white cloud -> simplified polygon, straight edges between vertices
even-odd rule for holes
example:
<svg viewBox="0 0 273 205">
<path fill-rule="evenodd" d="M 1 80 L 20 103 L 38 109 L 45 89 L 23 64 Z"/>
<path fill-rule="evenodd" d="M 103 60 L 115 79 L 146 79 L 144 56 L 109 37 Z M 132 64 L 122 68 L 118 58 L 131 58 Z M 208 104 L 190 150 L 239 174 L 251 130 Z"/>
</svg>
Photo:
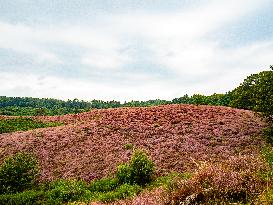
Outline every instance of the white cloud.
<svg viewBox="0 0 273 205">
<path fill-rule="evenodd" d="M 230 1 L 225 0 L 221 1 L 208 1 L 194 8 L 174 11 L 150 12 L 137 11 L 133 13 L 119 14 L 110 14 L 88 24 L 80 23 L 76 25 L 60 23 L 56 23 L 49 26 L 42 25 L 38 26 L 0 22 L 0 48 L 10 49 L 14 51 L 31 55 L 33 59 L 33 64 L 49 64 L 56 66 L 63 64 L 69 65 L 71 60 L 60 55 L 66 49 L 80 48 L 81 52 L 79 56 L 77 69 L 88 69 L 100 72 L 107 72 L 114 79 L 109 79 L 107 83 L 101 79 L 94 79 L 90 82 L 62 78 L 58 76 L 47 76 L 42 83 L 38 76 L 32 76 L 10 73 L 2 73 L 0 81 L 5 84 L 0 88 L 2 93 L 17 95 L 29 95 L 40 97 L 72 98 L 77 97 L 83 99 L 97 98 L 102 99 L 118 99 L 122 100 L 159 98 L 170 99 L 186 93 L 190 94 L 197 93 L 210 94 L 214 92 L 224 92 L 230 90 L 238 84 L 248 75 L 266 68 L 272 63 L 273 45 L 271 41 L 255 41 L 250 44 L 227 48 L 223 46 L 221 40 L 214 38 L 207 38 L 211 34 L 265 7 L 271 1 L 265 0 L 250 0 Z M 139 54 L 148 58 L 150 63 L 165 69 L 172 74 L 173 78 L 168 77 L 148 71 L 144 72 L 146 64 L 142 63 L 142 59 L 138 59 Z M 126 67 L 139 67 L 141 71 L 128 74 Z M 117 85 L 115 77 L 127 79 Z M 60 47 L 58 52 L 53 48 Z M 139 53 L 146 49 L 147 53 Z M 23 88 L 16 91 L 19 87 Z M 11 84 L 7 82 L 15 82 Z"/>
<path fill-rule="evenodd" d="M 124 65 L 130 62 L 130 58 L 128 56 L 124 55 L 122 55 L 117 52 L 108 53 L 107 51 L 106 51 L 101 54 L 95 52 L 82 57 L 81 63 L 84 65 L 85 65 L 100 69 L 116 69 L 120 68 Z"/>
</svg>

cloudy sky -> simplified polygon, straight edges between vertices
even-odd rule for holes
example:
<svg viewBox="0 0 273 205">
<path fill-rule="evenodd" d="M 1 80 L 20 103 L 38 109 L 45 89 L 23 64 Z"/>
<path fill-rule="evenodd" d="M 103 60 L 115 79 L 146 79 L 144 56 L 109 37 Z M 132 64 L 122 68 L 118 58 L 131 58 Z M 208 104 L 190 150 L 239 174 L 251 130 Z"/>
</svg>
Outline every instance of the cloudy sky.
<svg viewBox="0 0 273 205">
<path fill-rule="evenodd" d="M 199 0 L 0 0 L 0 95 L 15 96 L 48 97 L 62 99 L 75 98 L 87 100 L 97 99 L 108 100 L 125 100 L 170 99 L 184 95 L 197 93 L 204 94 L 223 93 L 232 89 L 240 84 L 247 75 L 268 69 L 273 63 L 273 0 L 217 0 L 213 1 Z"/>
</svg>

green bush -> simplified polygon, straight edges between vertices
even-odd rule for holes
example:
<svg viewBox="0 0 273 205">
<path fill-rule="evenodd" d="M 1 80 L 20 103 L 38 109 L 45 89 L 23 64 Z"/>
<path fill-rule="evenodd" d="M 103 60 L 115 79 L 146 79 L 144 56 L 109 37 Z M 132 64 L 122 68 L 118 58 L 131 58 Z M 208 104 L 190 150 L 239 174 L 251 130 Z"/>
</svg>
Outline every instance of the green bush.
<svg viewBox="0 0 273 205">
<path fill-rule="evenodd" d="M 117 178 L 103 178 L 105 179 L 96 180 L 90 183 L 89 188 L 90 191 L 93 192 L 107 192 L 111 191 L 115 189 L 119 186 L 119 182 Z"/>
<path fill-rule="evenodd" d="M 154 174 L 155 169 L 154 167 L 154 163 L 150 160 L 145 152 L 141 150 L 136 150 L 133 154 L 132 156 L 129 164 L 122 164 L 118 166 L 117 171 L 117 177 L 121 184 L 122 183 L 128 183 L 133 184 L 144 185 L 151 182 Z"/>
<path fill-rule="evenodd" d="M 13 194 L 8 194 L 0 195 L 0 205 L 32 205 L 45 204 L 45 201 L 43 200 L 44 194 L 44 192 L 32 190 L 23 192 L 19 193 Z"/>
<path fill-rule="evenodd" d="M 50 186 L 49 187 L 49 191 L 46 192 L 46 197 L 49 204 L 62 204 L 67 202 L 76 201 L 82 199 L 85 195 L 89 195 L 90 193 L 86 184 L 84 181 L 71 180 L 67 180 L 61 179 L 60 180 L 52 182 Z"/>
<path fill-rule="evenodd" d="M 121 164 L 117 167 L 117 171 L 116 176 L 120 184 L 128 183 L 132 183 L 133 182 L 132 180 L 131 171 L 131 167 L 127 164 Z"/>
<path fill-rule="evenodd" d="M 103 193 L 98 195 L 97 199 L 100 201 L 105 202 L 109 202 L 120 199 L 123 199 L 127 197 L 131 197 L 137 195 L 140 191 L 141 193 L 142 188 L 138 185 L 134 184 L 134 185 L 127 184 L 123 184 L 115 190 L 110 192 Z"/>
<path fill-rule="evenodd" d="M 138 150 L 134 152 L 130 162 L 131 174 L 131 180 L 135 183 L 140 185 L 144 185 L 151 182 L 154 174 L 155 169 L 154 167 L 154 163 L 150 160 L 145 152 L 141 150 Z"/>
<path fill-rule="evenodd" d="M 267 143 L 273 144 L 273 125 L 271 125 L 269 126 L 263 130 L 263 135 Z"/>
<path fill-rule="evenodd" d="M 38 163 L 36 159 L 33 155 L 25 153 L 17 153 L 17 154 L 4 160 L 4 161 L 0 168 L 0 194 L 7 193 L 12 193 L 19 192 L 32 187 L 34 184 L 38 175 L 39 171 Z"/>
<path fill-rule="evenodd" d="M 128 143 L 124 145 L 124 148 L 127 150 L 133 149 L 133 144 L 129 143 Z"/>
</svg>

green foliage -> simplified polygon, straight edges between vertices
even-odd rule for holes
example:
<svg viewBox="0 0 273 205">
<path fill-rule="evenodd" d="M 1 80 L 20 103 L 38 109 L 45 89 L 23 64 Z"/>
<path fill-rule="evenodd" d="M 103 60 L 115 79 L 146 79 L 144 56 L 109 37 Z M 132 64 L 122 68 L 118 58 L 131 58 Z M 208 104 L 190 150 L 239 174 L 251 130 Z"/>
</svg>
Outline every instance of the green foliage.
<svg viewBox="0 0 273 205">
<path fill-rule="evenodd" d="M 266 201 L 268 204 L 272 204 L 273 202 L 273 187 L 270 188 L 270 189 L 266 191 L 265 195 Z"/>
<path fill-rule="evenodd" d="M 127 151 L 128 150 L 133 148 L 133 144 L 129 143 L 128 143 L 124 145 L 124 147 Z"/>
<path fill-rule="evenodd" d="M 35 184 L 38 173 L 38 164 L 36 159 L 32 155 L 24 153 L 19 153 L 9 158 L 5 159 L 0 168 L 0 204 L 62 204 L 77 201 L 81 201 L 85 202 L 96 201 L 108 202 L 133 196 L 137 194 L 142 190 L 141 186 L 150 182 L 154 171 L 154 166 L 151 160 L 149 160 L 145 152 L 138 150 L 133 154 L 129 165 L 127 164 L 120 165 L 118 168 L 117 178 L 105 178 L 93 181 L 88 186 L 83 180 L 69 180 L 61 179 L 49 183 L 39 184 Z M 33 190 L 25 191 L 32 188 Z"/>
<path fill-rule="evenodd" d="M 117 171 L 117 176 L 118 180 L 122 183 L 128 183 L 133 184 L 144 185 L 151 182 L 155 171 L 154 163 L 150 160 L 145 152 L 141 150 L 136 150 L 133 154 L 132 156 L 129 164 L 122 164 L 118 166 Z"/>
<path fill-rule="evenodd" d="M 102 178 L 104 179 L 96 180 L 91 182 L 88 188 L 91 192 L 107 192 L 111 191 L 115 189 L 119 186 L 119 182 L 117 178 Z"/>
<path fill-rule="evenodd" d="M 261 113 L 270 121 L 272 121 L 273 109 L 273 71 L 271 70 L 269 71 L 264 71 L 257 74 L 253 74 L 247 77 L 241 85 L 232 91 L 232 99 L 230 105 L 237 108 L 247 109 L 254 110 Z"/>
<path fill-rule="evenodd" d="M 44 193 L 40 191 L 32 190 L 28 190 L 30 191 L 20 192 L 22 193 L 8 194 L 0 195 L 0 205 L 34 205 L 45 204 L 44 197 Z"/>
<path fill-rule="evenodd" d="M 186 104 L 219 105 L 229 105 L 230 99 L 230 93 L 225 94 L 214 94 L 210 96 L 207 96 L 196 94 L 190 97 L 187 94 L 179 98 L 176 98 L 171 101 L 163 100 L 159 99 L 143 101 L 133 101 L 122 103 L 118 101 L 113 100 L 111 101 L 93 100 L 89 102 L 81 101 L 77 99 L 65 101 L 54 99 L 49 98 L 45 98 L 39 99 L 40 98 L 22 97 L 12 97 L 0 96 L 0 115 L 27 116 L 54 115 L 62 115 L 72 113 L 78 113 L 88 111 L 93 108 L 100 109 L 114 108 L 125 107 L 146 107 L 162 105 L 171 104 Z"/>
<path fill-rule="evenodd" d="M 140 150 L 136 150 L 133 154 L 133 155 L 130 162 L 131 174 L 131 178 L 133 182 L 140 185 L 144 185 L 151 182 L 155 171 L 155 169 L 153 161 L 149 159 L 147 155 L 144 151 Z"/>
<path fill-rule="evenodd" d="M 105 202 L 109 202 L 120 199 L 123 199 L 127 197 L 131 197 L 137 195 L 140 191 L 141 193 L 142 188 L 138 185 L 134 184 L 134 185 L 127 184 L 123 184 L 115 190 L 110 192 L 102 193 L 98 194 L 97 199 L 100 201 Z"/>
<path fill-rule="evenodd" d="M 268 128 L 263 129 L 263 135 L 267 143 L 272 144 L 273 144 L 273 126 L 272 124 L 267 127 Z"/>
<path fill-rule="evenodd" d="M 76 201 L 82 201 L 86 202 L 95 201 L 109 202 L 120 199 L 123 199 L 127 197 L 133 196 L 137 194 L 142 190 L 139 185 L 119 184 L 117 179 L 113 178 L 106 178 L 98 180 L 93 182 L 88 186 L 83 181 L 71 180 L 59 180 L 51 183 L 48 189 L 45 193 L 45 201 L 49 204 L 61 204 Z"/>
<path fill-rule="evenodd" d="M 1 119 L 0 120 L 0 134 L 3 133 L 5 133 L 17 131 L 24 131 L 32 129 L 50 127 L 55 126 L 62 125 L 62 123 L 58 123 L 52 122 L 45 123 L 40 121 L 36 121 L 30 118 L 25 118 L 19 117 L 19 118 Z"/>
<path fill-rule="evenodd" d="M 185 172 L 185 173 L 172 172 L 167 175 L 156 178 L 156 180 L 152 181 L 148 186 L 149 189 L 151 189 L 155 187 L 163 186 L 168 189 L 169 189 L 169 187 L 173 185 L 175 181 L 179 180 L 177 179 L 182 179 L 187 180 L 191 178 L 192 174 L 192 173 Z"/>
<path fill-rule="evenodd" d="M 271 178 L 273 175 L 273 151 L 271 146 L 266 146 L 262 149 L 261 153 L 266 162 L 267 162 L 269 169 L 268 177 Z"/>
<path fill-rule="evenodd" d="M 38 99 L 40 98 L 23 97 L 12 97 L 0 96 L 0 115 L 28 116 L 41 115 L 60 115 L 72 113 L 77 113 L 86 111 L 90 110 L 92 106 L 90 102 L 80 101 L 77 99 L 64 101 L 55 99 L 47 98 Z"/>
<path fill-rule="evenodd" d="M 31 188 L 34 184 L 39 171 L 38 163 L 35 157 L 29 154 L 23 153 L 17 153 L 17 154 L 9 158 L 5 159 L 3 163 L 0 168 L 0 194 L 7 193 L 12 193 L 22 191 L 26 189 Z"/>
<path fill-rule="evenodd" d="M 66 180 L 60 179 L 60 180 L 53 182 L 50 186 L 49 191 L 46 192 L 46 198 L 49 204 L 62 204 L 71 201 L 76 201 L 81 199 L 86 195 L 90 194 L 90 190 L 89 192 L 87 185 L 82 181 L 72 180 Z"/>
<path fill-rule="evenodd" d="M 127 164 L 121 164 L 117 167 L 117 171 L 116 176 L 119 182 L 119 183 L 123 184 L 121 183 L 132 183 L 131 171 L 131 167 Z"/>
</svg>

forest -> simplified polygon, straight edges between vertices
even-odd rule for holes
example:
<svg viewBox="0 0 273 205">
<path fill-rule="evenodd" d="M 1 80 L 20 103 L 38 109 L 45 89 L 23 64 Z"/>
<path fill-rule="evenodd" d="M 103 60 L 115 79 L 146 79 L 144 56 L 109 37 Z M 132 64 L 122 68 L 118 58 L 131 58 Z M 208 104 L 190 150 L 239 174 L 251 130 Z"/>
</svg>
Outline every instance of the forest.
<svg viewBox="0 0 273 205">
<path fill-rule="evenodd" d="M 264 71 L 257 74 L 252 74 L 240 85 L 236 88 L 223 94 L 219 94 L 215 93 L 211 95 L 207 96 L 200 94 L 195 94 L 191 96 L 186 94 L 181 97 L 175 98 L 171 101 L 158 99 L 143 101 L 133 101 L 123 103 L 114 100 L 110 101 L 96 100 L 86 101 L 75 99 L 67 101 L 49 98 L 16 97 L 12 97 L 0 96 L 0 115 L 19 116 L 39 116 L 62 115 L 72 113 L 79 113 L 88 111 L 91 109 L 101 109 L 125 107 L 145 107 L 172 104 L 189 104 L 200 105 L 223 106 L 229 106 L 237 108 L 254 110 L 259 111 L 261 102 L 258 105 L 254 99 L 264 100 L 267 95 L 272 95 L 272 71 L 270 71 Z M 269 101 L 268 107 L 269 110 L 271 105 Z M 269 67 L 272 70 L 272 66 Z"/>
</svg>

